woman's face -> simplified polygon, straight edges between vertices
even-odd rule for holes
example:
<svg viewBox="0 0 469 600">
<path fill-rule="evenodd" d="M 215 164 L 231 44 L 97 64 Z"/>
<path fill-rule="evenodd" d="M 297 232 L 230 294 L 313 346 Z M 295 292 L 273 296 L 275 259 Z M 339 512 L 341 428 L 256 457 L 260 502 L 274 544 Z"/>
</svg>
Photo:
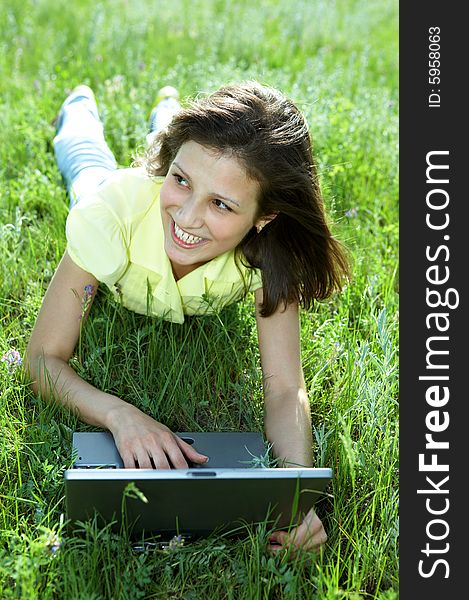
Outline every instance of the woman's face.
<svg viewBox="0 0 469 600">
<path fill-rule="evenodd" d="M 257 225 L 261 220 L 255 222 L 259 184 L 248 177 L 244 168 L 236 158 L 226 156 L 190 140 L 181 146 L 169 170 L 161 189 L 161 210 L 165 239 L 165 250 L 172 265 L 174 275 L 178 279 L 215 257 L 236 247 L 253 226 Z"/>
</svg>

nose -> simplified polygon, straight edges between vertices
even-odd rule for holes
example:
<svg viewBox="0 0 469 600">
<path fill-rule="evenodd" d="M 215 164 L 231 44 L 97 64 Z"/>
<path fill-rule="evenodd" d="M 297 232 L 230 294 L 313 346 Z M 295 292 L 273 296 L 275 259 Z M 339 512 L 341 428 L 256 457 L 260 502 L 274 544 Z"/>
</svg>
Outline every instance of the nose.
<svg viewBox="0 0 469 600">
<path fill-rule="evenodd" d="M 202 200 L 197 198 L 194 194 L 185 199 L 184 203 L 178 208 L 176 215 L 178 225 L 185 229 L 198 229 L 202 227 L 204 223 L 204 209 Z"/>
</svg>

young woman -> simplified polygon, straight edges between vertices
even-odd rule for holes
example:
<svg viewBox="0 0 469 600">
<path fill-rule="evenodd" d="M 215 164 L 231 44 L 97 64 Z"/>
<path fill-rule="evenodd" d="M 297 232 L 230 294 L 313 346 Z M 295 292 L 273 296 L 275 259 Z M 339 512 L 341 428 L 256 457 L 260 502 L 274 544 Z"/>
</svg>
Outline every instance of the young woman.
<svg viewBox="0 0 469 600">
<path fill-rule="evenodd" d="M 300 359 L 299 306 L 309 308 L 315 299 L 324 299 L 340 287 L 347 270 L 347 261 L 341 246 L 332 236 L 325 217 L 306 121 L 296 106 L 279 91 L 253 82 L 227 86 L 183 109 L 173 97 L 172 120 L 153 135 L 149 150 L 132 169 L 119 169 L 105 141 L 93 93 L 87 86 L 78 86 L 62 105 L 54 142 L 58 164 L 68 187 L 72 208 L 67 221 L 67 249 L 48 288 L 26 353 L 34 390 L 77 411 L 84 422 L 111 430 L 126 467 L 185 468 L 188 460 L 200 463 L 207 459 L 161 424 L 120 397 L 98 390 L 79 377 L 68 364 L 79 336 L 81 307 L 77 300 L 86 290 L 88 310 L 99 283 L 106 284 L 128 309 L 182 323 L 186 315 L 207 314 L 244 296 L 247 291 L 254 291 L 259 345 L 264 382 L 266 438 L 273 444 L 273 453 L 288 466 L 312 466 L 312 431 L 309 405 Z M 269 549 L 276 551 L 289 544 L 307 549 L 320 547 L 327 537 L 313 507 L 294 531 L 273 533 Z"/>
</svg>

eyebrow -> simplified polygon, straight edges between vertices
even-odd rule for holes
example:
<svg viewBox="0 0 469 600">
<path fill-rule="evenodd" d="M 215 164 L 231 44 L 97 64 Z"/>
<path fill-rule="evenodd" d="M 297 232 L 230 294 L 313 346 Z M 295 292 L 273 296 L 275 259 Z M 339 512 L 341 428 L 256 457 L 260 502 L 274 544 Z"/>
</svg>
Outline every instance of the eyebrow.
<svg viewBox="0 0 469 600">
<path fill-rule="evenodd" d="M 217 193 L 211 193 L 210 195 L 214 196 L 219 199 L 224 200 L 233 204 L 237 206 L 237 207 L 241 207 L 238 201 L 228 197 L 222 195 Z M 175 165 L 182 173 L 186 179 L 190 182 L 191 180 L 190 176 L 186 173 L 182 167 L 175 161 L 173 161 L 173 165 Z"/>
</svg>

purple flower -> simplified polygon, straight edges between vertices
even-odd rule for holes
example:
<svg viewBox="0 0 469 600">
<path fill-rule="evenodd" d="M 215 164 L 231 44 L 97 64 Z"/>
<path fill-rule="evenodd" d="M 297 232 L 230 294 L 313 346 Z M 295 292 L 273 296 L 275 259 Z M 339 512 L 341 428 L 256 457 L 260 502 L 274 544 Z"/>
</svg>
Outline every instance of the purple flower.
<svg viewBox="0 0 469 600">
<path fill-rule="evenodd" d="M 81 317 L 83 318 L 87 311 L 91 303 L 93 295 L 94 289 L 93 285 L 89 284 L 84 287 L 84 293 L 81 302 L 82 313 Z"/>
<path fill-rule="evenodd" d="M 1 361 L 5 363 L 9 373 L 12 374 L 16 371 L 16 369 L 22 365 L 22 359 L 19 352 L 13 348 L 9 350 L 2 356 Z"/>
<path fill-rule="evenodd" d="M 62 541 L 60 538 L 57 534 L 57 533 L 51 531 L 49 534 L 48 538 L 46 541 L 46 547 L 52 555 L 56 555 L 58 551 L 62 545 Z"/>
<path fill-rule="evenodd" d="M 57 544 L 52 544 L 50 547 L 50 552 L 55 555 L 59 549 L 61 545 L 60 543 L 55 543 Z"/>
<path fill-rule="evenodd" d="M 163 549 L 171 551 L 174 551 L 180 548 L 184 545 L 184 539 L 182 535 L 177 535 L 179 536 L 174 536 L 169 542 L 167 545 L 163 545 Z"/>
<path fill-rule="evenodd" d="M 356 218 L 358 215 L 358 209 L 356 208 L 352 208 L 348 210 L 347 210 L 345 214 L 346 217 L 349 218 Z"/>
</svg>

